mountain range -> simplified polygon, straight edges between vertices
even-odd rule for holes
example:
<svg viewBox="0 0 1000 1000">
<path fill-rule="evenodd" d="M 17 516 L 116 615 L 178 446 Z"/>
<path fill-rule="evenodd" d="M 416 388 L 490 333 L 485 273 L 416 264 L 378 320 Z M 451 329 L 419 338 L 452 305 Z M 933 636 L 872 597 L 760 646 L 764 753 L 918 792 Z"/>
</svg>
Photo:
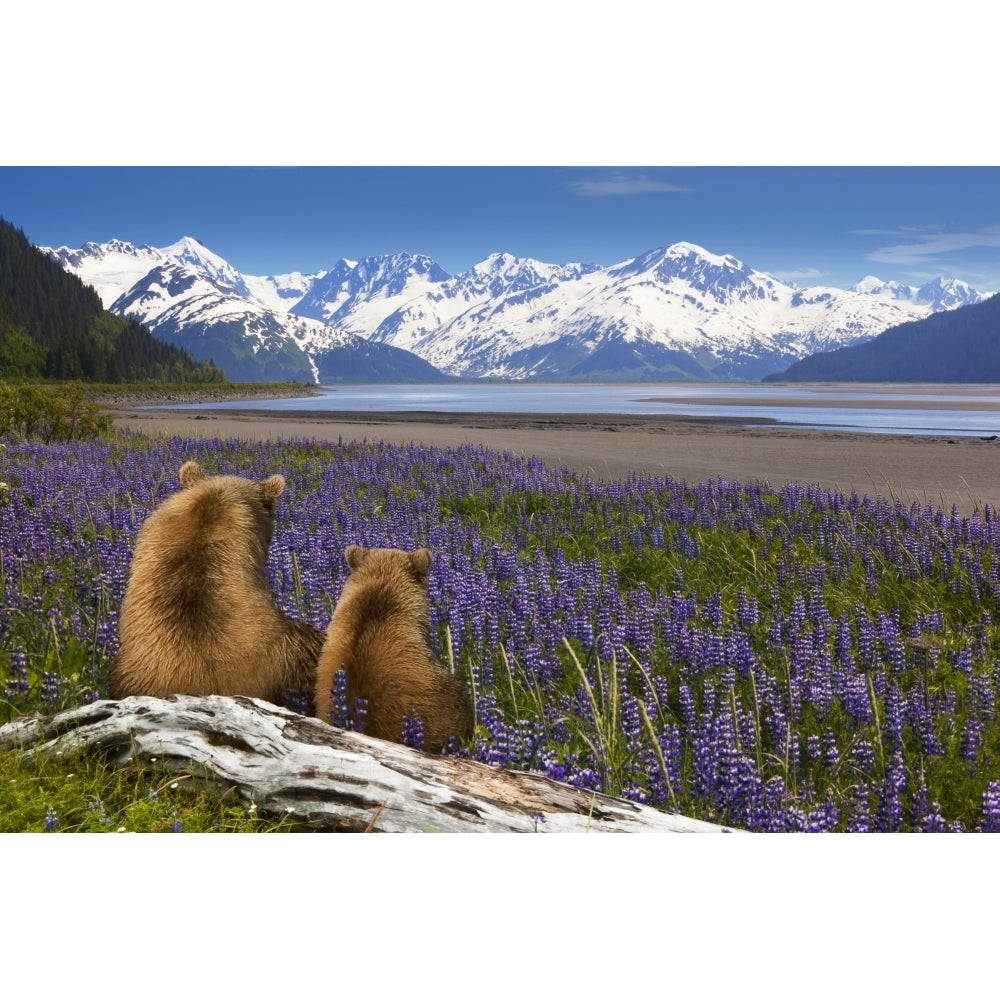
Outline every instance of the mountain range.
<svg viewBox="0 0 1000 1000">
<path fill-rule="evenodd" d="M 815 354 L 867 342 L 889 328 L 989 298 L 960 280 L 940 278 L 918 287 L 866 277 L 850 290 L 828 287 L 799 288 L 752 269 L 731 255 L 719 255 L 686 242 L 660 247 L 611 266 L 577 263 L 551 264 L 498 252 L 454 277 L 427 256 L 400 253 L 339 261 L 328 271 L 267 276 L 246 276 L 190 236 L 162 249 L 115 241 L 78 248 L 42 249 L 96 290 L 112 313 L 135 316 L 157 336 L 223 368 L 230 380 L 371 381 L 431 381 L 449 378 L 587 380 L 653 379 L 758 380 Z"/>
<path fill-rule="evenodd" d="M 813 355 L 796 362 L 777 377 L 765 377 L 764 381 L 915 382 L 1000 383 L 1000 297 L 995 295 L 985 300 L 960 308 L 935 313 L 923 319 L 896 326 L 863 343 Z"/>
</svg>

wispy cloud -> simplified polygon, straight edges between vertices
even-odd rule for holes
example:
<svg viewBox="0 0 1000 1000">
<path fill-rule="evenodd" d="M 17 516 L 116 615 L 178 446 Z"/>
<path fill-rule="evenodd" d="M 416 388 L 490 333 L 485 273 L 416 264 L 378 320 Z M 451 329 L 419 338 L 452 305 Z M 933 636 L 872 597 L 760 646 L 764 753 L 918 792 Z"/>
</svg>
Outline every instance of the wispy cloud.
<svg viewBox="0 0 1000 1000">
<path fill-rule="evenodd" d="M 879 248 L 867 254 L 868 260 L 900 266 L 926 266 L 941 260 L 944 255 L 973 248 L 1000 247 L 1000 226 L 988 226 L 972 232 L 947 232 L 938 227 L 904 227 L 894 230 L 855 230 L 854 235 L 892 237 L 897 241 Z"/>
<path fill-rule="evenodd" d="M 768 271 L 769 274 L 780 281 L 784 282 L 804 280 L 808 281 L 817 279 L 821 277 L 826 273 L 816 268 L 807 268 L 796 270 L 788 270 Z"/>
<path fill-rule="evenodd" d="M 591 197 L 608 197 L 627 196 L 666 192 L 686 192 L 694 190 L 651 178 L 644 174 L 632 174 L 616 173 L 606 177 L 582 179 L 567 182 L 567 186 L 577 195 Z"/>
</svg>

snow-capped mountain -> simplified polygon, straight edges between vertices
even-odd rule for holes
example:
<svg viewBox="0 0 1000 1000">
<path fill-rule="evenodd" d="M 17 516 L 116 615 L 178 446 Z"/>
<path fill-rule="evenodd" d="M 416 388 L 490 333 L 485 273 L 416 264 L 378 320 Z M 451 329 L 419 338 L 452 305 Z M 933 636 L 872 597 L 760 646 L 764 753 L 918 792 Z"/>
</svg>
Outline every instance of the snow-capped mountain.
<svg viewBox="0 0 1000 1000">
<path fill-rule="evenodd" d="M 165 260 L 164 252 L 146 245 L 137 247 L 130 243 L 118 239 L 104 244 L 88 242 L 78 249 L 63 247 L 56 249 L 40 247 L 42 251 L 47 252 L 68 271 L 78 276 L 84 283 L 92 286 L 98 293 L 105 308 L 109 308 L 112 302 L 131 287 L 153 268 Z"/>
<path fill-rule="evenodd" d="M 137 247 L 123 240 L 113 240 L 105 244 L 87 243 L 80 249 L 41 247 L 66 269 L 97 290 L 106 308 L 131 289 L 156 266 L 173 262 L 212 281 L 217 288 L 278 312 L 285 312 L 302 298 L 317 280 L 323 277 L 327 272 L 308 275 L 296 272 L 287 275 L 258 277 L 245 276 L 223 259 L 190 237 L 184 237 L 173 245 L 160 249 L 144 246 Z"/>
<path fill-rule="evenodd" d="M 319 379 L 316 367 L 298 341 L 309 335 L 301 330 L 297 338 L 287 326 L 285 315 L 267 310 L 239 294 L 225 276 L 215 270 L 210 274 L 174 260 L 166 260 L 152 268 L 126 292 L 113 301 L 108 308 L 117 314 L 135 316 L 159 338 L 183 347 L 198 358 L 210 358 L 225 371 L 230 381 L 258 381 L 265 372 L 274 380 L 315 382 Z"/>
<path fill-rule="evenodd" d="M 289 314 L 284 299 L 296 303 L 316 279 L 298 274 L 263 278 L 245 277 L 225 261 L 189 237 L 165 249 L 138 248 L 122 241 L 47 251 L 62 264 L 98 291 L 106 308 L 118 314 L 135 316 L 159 338 L 182 347 L 201 360 L 213 360 L 232 381 L 292 381 L 319 382 L 382 380 L 433 381 L 443 376 L 423 360 L 388 345 L 374 345 L 350 333 L 315 320 Z"/>
<path fill-rule="evenodd" d="M 162 250 L 164 257 L 177 261 L 192 271 L 207 276 L 217 287 L 227 290 L 244 299 L 252 299 L 252 293 L 241 273 L 222 258 L 208 250 L 197 241 L 189 237 L 184 237 L 176 243 Z"/>
<path fill-rule="evenodd" d="M 984 296 L 963 281 L 955 279 L 936 278 L 920 286 L 909 286 L 894 281 L 884 282 L 872 276 L 867 276 L 852 289 L 860 293 L 930 306 L 931 312 L 948 310 L 976 303 L 990 296 Z"/>
<path fill-rule="evenodd" d="M 485 341 L 495 339 L 493 335 L 479 336 L 479 326 L 487 323 L 494 307 L 503 303 L 502 311 L 520 306 L 530 313 L 539 298 L 560 288 L 567 296 L 578 290 L 573 283 L 600 269 L 597 265 L 570 264 L 550 265 L 528 258 L 518 258 L 508 253 L 494 253 L 467 271 L 441 282 L 422 296 L 413 299 L 381 321 L 371 334 L 372 339 L 391 344 L 425 356 L 423 352 L 439 354 L 441 363 L 457 370 L 461 367 L 460 354 L 478 352 Z M 436 352 L 433 344 L 435 335 L 455 322 L 456 343 Z M 449 338 L 442 334 L 442 344 Z M 504 352 L 500 345 L 497 357 Z"/>
<path fill-rule="evenodd" d="M 875 295 L 875 285 L 862 291 L 831 288 L 798 289 L 749 268 L 734 257 L 717 255 L 686 242 L 649 251 L 608 268 L 570 264 L 563 268 L 497 255 L 445 283 L 388 317 L 371 334 L 372 338 L 411 350 L 444 371 L 467 377 L 548 378 L 759 378 L 809 354 L 870 339 L 892 325 L 982 298 L 973 290 L 959 283 L 948 284 L 955 296 L 947 299 L 912 288 L 905 296 L 892 296 L 890 285 L 875 281 L 886 293 Z M 505 282 L 488 280 L 497 271 L 504 273 Z"/>
<path fill-rule="evenodd" d="M 250 289 L 252 300 L 274 311 L 283 313 L 288 312 L 290 306 L 299 302 L 309 291 L 315 282 L 326 275 L 327 271 L 320 271 L 313 274 L 307 274 L 296 272 L 278 276 L 254 276 L 244 275 L 244 280 Z"/>
<path fill-rule="evenodd" d="M 293 314 L 312 318 L 366 338 L 383 318 L 411 300 L 429 293 L 436 284 L 446 281 L 450 277 L 433 260 L 425 256 L 400 253 L 375 257 L 369 256 L 358 262 L 342 260 L 322 278 L 316 281 L 305 296 L 288 310 Z"/>
<path fill-rule="evenodd" d="M 196 241 L 187 237 L 162 250 L 116 242 L 48 252 L 97 289 L 113 312 L 135 312 L 159 335 L 162 330 L 200 357 L 208 357 L 201 348 L 229 343 L 229 365 L 242 367 L 248 358 L 279 358 L 282 371 L 306 371 L 319 381 L 346 377 L 356 366 L 336 368 L 358 344 L 367 342 L 368 355 L 354 355 L 362 369 L 393 348 L 403 379 L 446 375 L 473 378 L 634 378 L 759 379 L 811 354 L 869 340 L 889 327 L 987 298 L 963 282 L 942 278 L 917 288 L 868 276 L 849 290 L 830 287 L 797 288 L 749 267 L 731 255 L 717 255 L 687 242 L 661 247 L 608 267 L 577 263 L 557 265 L 497 252 L 459 275 L 450 276 L 428 257 L 402 253 L 340 261 L 327 271 L 262 277 L 245 276 Z"/>
</svg>

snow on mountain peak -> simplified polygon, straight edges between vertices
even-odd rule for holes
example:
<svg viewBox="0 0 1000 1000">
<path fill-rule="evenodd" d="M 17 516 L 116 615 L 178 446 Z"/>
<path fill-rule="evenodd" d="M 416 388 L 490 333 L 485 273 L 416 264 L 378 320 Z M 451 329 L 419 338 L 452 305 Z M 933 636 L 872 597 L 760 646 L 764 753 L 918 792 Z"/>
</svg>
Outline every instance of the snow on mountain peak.
<svg viewBox="0 0 1000 1000">
<path fill-rule="evenodd" d="M 608 270 L 609 275 L 620 281 L 651 280 L 679 291 L 681 285 L 686 285 L 692 294 L 720 303 L 751 299 L 772 299 L 777 295 L 786 293 L 790 289 L 764 273 L 753 271 L 732 255 L 717 255 L 694 244 L 681 242 L 647 251 Z"/>
<path fill-rule="evenodd" d="M 679 242 L 649 250 L 616 266 L 611 270 L 623 273 L 653 272 L 666 279 L 711 271 L 715 272 L 730 271 L 749 272 L 740 260 L 730 255 L 721 256 L 710 252 L 694 244 L 683 242 Z"/>
<path fill-rule="evenodd" d="M 106 305 L 137 312 L 169 337 L 193 330 L 191 343 L 203 343 L 205 336 L 233 336 L 281 352 L 280 342 L 292 338 L 295 351 L 309 355 L 312 378 L 333 361 L 321 361 L 339 343 L 354 337 L 407 350 L 454 376 L 512 378 L 618 377 L 619 369 L 674 378 L 758 378 L 808 354 L 871 338 L 891 325 L 987 298 L 954 278 L 931 281 L 919 289 L 867 275 L 851 290 L 822 287 L 795 289 L 729 255 L 719 255 L 687 241 L 658 247 L 615 265 L 549 264 L 501 250 L 452 278 L 424 254 L 394 253 L 340 261 L 328 271 L 263 278 L 245 276 L 194 238 L 185 237 L 165 249 L 138 247 L 120 240 L 48 252 L 98 291 Z M 229 363 L 237 367 L 239 350 Z"/>
<path fill-rule="evenodd" d="M 852 287 L 852 291 L 862 294 L 879 296 L 895 300 L 912 301 L 917 290 L 916 288 L 902 284 L 896 281 L 884 281 L 872 275 L 868 275 Z"/>
<path fill-rule="evenodd" d="M 731 255 L 721 256 L 710 252 L 704 248 L 688 242 L 682 241 L 668 246 L 662 249 L 663 256 L 673 259 L 681 259 L 698 258 L 715 267 L 735 267 L 743 270 L 743 263 Z"/>
<path fill-rule="evenodd" d="M 851 287 L 853 291 L 864 294 L 876 293 L 884 287 L 885 283 L 880 279 L 872 275 L 867 275 Z"/>
<path fill-rule="evenodd" d="M 988 298 L 988 294 L 979 292 L 960 279 L 938 277 L 918 287 L 906 285 L 896 281 L 883 281 L 869 274 L 851 289 L 857 293 L 912 303 L 918 305 L 929 305 L 933 311 L 949 310 L 965 305 L 974 304 Z"/>
<path fill-rule="evenodd" d="M 215 281 L 243 297 L 251 298 L 252 294 L 241 274 L 224 259 L 211 251 L 194 238 L 186 236 L 162 251 L 163 255 L 181 262 L 207 274 Z"/>
<path fill-rule="evenodd" d="M 186 255 L 204 259 L 214 258 L 216 260 L 222 260 L 194 237 L 183 236 L 178 241 L 161 251 L 166 255 L 183 259 Z"/>
<path fill-rule="evenodd" d="M 420 254 L 397 253 L 393 254 L 368 256 L 356 264 L 347 281 L 353 294 L 363 290 L 371 292 L 384 289 L 386 295 L 399 295 L 408 283 L 417 277 L 432 283 L 446 281 L 450 277 L 432 258 Z"/>
<path fill-rule="evenodd" d="M 451 277 L 431 258 L 420 254 L 397 253 L 367 256 L 356 262 L 343 260 L 313 284 L 306 294 L 288 310 L 293 314 L 313 318 L 363 336 L 369 335 L 385 318 L 410 300 L 432 292 Z"/>
<path fill-rule="evenodd" d="M 509 269 L 511 265 L 517 263 L 518 259 L 512 254 L 506 251 L 501 251 L 490 254 L 482 261 L 474 265 L 470 270 L 480 274 L 491 274 Z"/>
<path fill-rule="evenodd" d="M 97 290 L 105 309 L 152 268 L 163 262 L 164 258 L 157 249 L 144 245 L 137 247 L 129 242 L 115 239 L 103 244 L 88 242 L 78 249 L 61 247 L 56 250 L 41 248 L 69 271 Z"/>
<path fill-rule="evenodd" d="M 913 301 L 931 306 L 934 311 L 949 310 L 985 300 L 989 295 L 978 293 L 965 282 L 959 279 L 938 277 L 913 290 Z"/>
</svg>

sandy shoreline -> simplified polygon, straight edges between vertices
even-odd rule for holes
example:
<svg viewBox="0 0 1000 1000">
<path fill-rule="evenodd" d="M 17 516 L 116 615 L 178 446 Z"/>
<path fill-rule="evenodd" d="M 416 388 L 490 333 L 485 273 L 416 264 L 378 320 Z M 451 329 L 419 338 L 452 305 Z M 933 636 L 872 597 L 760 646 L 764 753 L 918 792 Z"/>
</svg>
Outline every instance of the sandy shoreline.
<svg viewBox="0 0 1000 1000">
<path fill-rule="evenodd" d="M 480 444 L 495 450 L 540 457 L 546 463 L 611 480 L 642 472 L 695 482 L 718 476 L 743 482 L 762 481 L 778 486 L 791 481 L 938 505 L 949 511 L 953 505 L 966 515 L 985 503 L 1000 509 L 1000 440 L 963 437 L 954 438 L 797 429 L 768 422 L 749 427 L 719 419 L 626 415 L 309 411 L 117 409 L 114 424 L 149 434 L 260 439 L 377 440 L 445 446 Z"/>
</svg>

